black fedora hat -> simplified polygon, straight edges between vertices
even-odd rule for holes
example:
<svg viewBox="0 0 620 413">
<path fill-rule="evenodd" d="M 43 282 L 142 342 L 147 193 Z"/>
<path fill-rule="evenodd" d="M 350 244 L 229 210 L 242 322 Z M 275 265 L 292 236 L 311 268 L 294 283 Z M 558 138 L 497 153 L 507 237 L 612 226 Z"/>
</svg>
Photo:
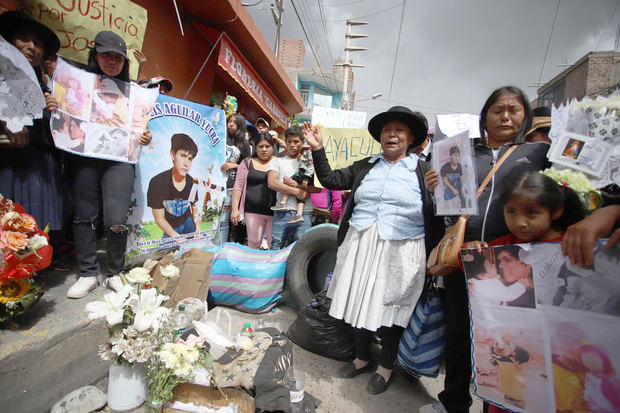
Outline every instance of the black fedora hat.
<svg viewBox="0 0 620 413">
<path fill-rule="evenodd" d="M 384 124 L 390 121 L 394 120 L 402 122 L 408 126 L 415 137 L 412 146 L 417 146 L 423 143 L 427 136 L 428 124 L 426 117 L 422 113 L 412 111 L 404 106 L 394 106 L 386 111 L 376 115 L 369 121 L 368 130 L 373 138 L 380 143 L 380 135 Z"/>
<path fill-rule="evenodd" d="M 9 42 L 16 31 L 21 30 L 28 30 L 36 33 L 40 36 L 44 46 L 44 59 L 56 53 L 60 47 L 60 41 L 56 34 L 49 28 L 28 15 L 24 13 L 16 11 L 7 11 L 7 12 L 0 14 L 0 34 Z"/>
</svg>

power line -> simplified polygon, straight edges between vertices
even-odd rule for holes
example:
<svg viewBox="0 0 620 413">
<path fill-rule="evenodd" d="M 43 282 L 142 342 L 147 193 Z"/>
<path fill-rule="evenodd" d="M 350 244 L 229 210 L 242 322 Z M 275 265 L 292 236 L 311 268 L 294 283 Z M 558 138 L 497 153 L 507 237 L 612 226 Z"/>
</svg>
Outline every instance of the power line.
<svg viewBox="0 0 620 413">
<path fill-rule="evenodd" d="M 325 37 L 325 41 L 327 46 L 327 50 L 329 55 L 330 61 L 330 68 L 332 64 L 333 66 L 333 57 L 331 49 L 329 42 L 329 38 L 324 11 L 323 8 L 322 0 L 316 0 L 318 1 L 319 9 L 321 15 L 322 21 Z"/>
<path fill-rule="evenodd" d="M 393 6 L 373 13 L 366 15 L 354 17 L 347 19 L 326 20 L 326 22 L 344 22 L 347 20 L 352 20 L 365 18 L 377 15 L 383 13 L 401 6 L 403 4 L 401 3 L 400 3 Z"/>
<path fill-rule="evenodd" d="M 306 21 L 309 35 L 313 43 L 317 48 L 316 52 L 318 59 L 324 58 L 323 64 L 329 58 L 321 44 L 320 37 L 317 30 L 312 22 L 311 16 L 312 14 L 308 6 L 308 2 L 303 0 L 299 6 L 300 16 Z M 317 66 L 323 66 L 320 60 L 317 60 Z"/>
<path fill-rule="evenodd" d="M 294 0 L 290 0 L 296 15 L 301 26 L 305 36 L 309 43 L 309 46 L 317 62 L 321 75 L 322 76 L 324 80 L 326 85 L 330 85 L 326 78 L 322 68 L 321 68 L 320 64 L 318 64 L 319 61 L 308 35 L 305 27 L 302 21 L 296 6 Z"/>
<path fill-rule="evenodd" d="M 388 97 L 388 106 L 389 106 L 391 98 L 392 93 L 393 83 L 395 75 L 396 64 L 398 55 L 399 46 L 403 23 L 405 13 L 406 1 L 407 0 L 403 0 L 402 4 L 403 8 L 401 15 L 397 41 L 395 54 L 392 73 L 389 92 Z"/>
<path fill-rule="evenodd" d="M 537 83 L 540 85 L 543 72 L 547 57 L 551 39 L 555 24 L 561 0 L 558 0 L 553 20 L 552 26 L 550 31 L 546 48 L 544 58 L 542 63 L 538 81 Z"/>
<path fill-rule="evenodd" d="M 597 46 L 595 50 L 598 51 L 600 47 L 602 41 L 612 19 L 615 13 L 617 7 L 620 2 L 620 0 L 617 0 L 615 5 L 609 17 L 609 19 L 605 27 L 605 28 L 601 34 L 601 36 L 598 42 Z"/>
</svg>

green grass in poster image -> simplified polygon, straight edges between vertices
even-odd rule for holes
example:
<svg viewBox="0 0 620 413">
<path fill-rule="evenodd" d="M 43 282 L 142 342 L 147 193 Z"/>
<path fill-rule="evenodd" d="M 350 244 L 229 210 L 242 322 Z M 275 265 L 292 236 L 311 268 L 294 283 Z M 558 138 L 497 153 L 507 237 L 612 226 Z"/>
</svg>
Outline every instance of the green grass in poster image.
<svg viewBox="0 0 620 413">
<path fill-rule="evenodd" d="M 141 222 L 142 228 L 141 237 L 144 237 L 144 241 L 156 240 L 160 240 L 164 235 L 163 230 L 153 221 L 148 222 Z M 202 221 L 200 225 L 200 231 L 204 231 L 209 230 L 213 228 L 213 221 L 206 222 Z"/>
</svg>

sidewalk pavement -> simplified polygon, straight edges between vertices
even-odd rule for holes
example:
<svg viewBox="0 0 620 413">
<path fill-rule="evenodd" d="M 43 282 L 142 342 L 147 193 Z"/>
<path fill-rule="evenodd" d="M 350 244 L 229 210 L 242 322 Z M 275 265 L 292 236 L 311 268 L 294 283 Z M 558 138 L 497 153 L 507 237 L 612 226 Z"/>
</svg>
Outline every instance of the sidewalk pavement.
<svg viewBox="0 0 620 413">
<path fill-rule="evenodd" d="M 48 411 L 59 398 L 79 387 L 96 383 L 105 391 L 105 380 L 109 363 L 97 359 L 98 346 L 105 340 L 106 332 L 102 322 L 88 323 L 84 308 L 85 304 L 102 296 L 107 291 L 101 286 L 82 299 L 72 300 L 65 298 L 65 294 L 76 278 L 76 273 L 65 274 L 49 271 L 46 275 L 45 295 L 32 309 L 30 313 L 16 320 L 21 326 L 16 330 L 0 329 L 0 377 L 5 377 L 0 388 L 0 399 L 9 402 L 5 406 L 20 406 L 19 411 L 28 412 Z M 305 372 L 305 390 L 322 402 L 316 412 L 383 412 L 416 412 L 421 405 L 431 403 L 443 386 L 443 371 L 437 379 L 423 378 L 418 382 L 402 371 L 395 371 L 390 388 L 385 393 L 373 396 L 366 392 L 366 386 L 371 374 L 364 374 L 352 379 L 340 379 L 335 375 L 342 363 L 314 354 L 294 345 L 294 364 Z M 255 327 L 259 319 L 263 319 L 267 327 L 275 327 L 285 332 L 296 317 L 296 310 L 281 304 L 274 312 L 263 314 L 248 314 L 227 307 L 232 319 L 232 331 L 240 331 L 244 322 L 249 321 Z M 482 402 L 474 396 L 474 404 L 470 411 L 477 413 L 482 411 Z M 142 406 L 136 413 L 147 412 Z"/>
</svg>

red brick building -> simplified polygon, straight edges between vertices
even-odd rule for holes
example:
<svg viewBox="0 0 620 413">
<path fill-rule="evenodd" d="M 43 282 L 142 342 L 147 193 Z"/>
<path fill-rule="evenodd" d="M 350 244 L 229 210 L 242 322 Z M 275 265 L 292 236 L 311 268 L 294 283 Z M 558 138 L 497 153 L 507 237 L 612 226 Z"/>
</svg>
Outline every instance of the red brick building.
<svg viewBox="0 0 620 413">
<path fill-rule="evenodd" d="M 612 51 L 590 52 L 538 89 L 538 98 L 533 106 L 557 106 L 573 98 L 580 99 L 585 96 L 594 97 L 601 95 L 608 95 L 620 86 L 620 53 Z"/>
</svg>

